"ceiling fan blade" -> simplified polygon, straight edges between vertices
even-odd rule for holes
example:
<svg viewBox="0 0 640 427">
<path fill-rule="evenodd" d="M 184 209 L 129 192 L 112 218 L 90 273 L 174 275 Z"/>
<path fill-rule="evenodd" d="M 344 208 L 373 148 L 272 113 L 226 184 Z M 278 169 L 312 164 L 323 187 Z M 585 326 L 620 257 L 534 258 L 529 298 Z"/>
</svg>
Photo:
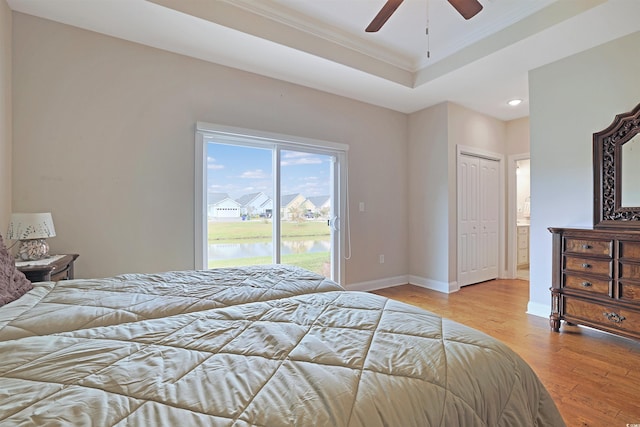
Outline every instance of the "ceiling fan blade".
<svg viewBox="0 0 640 427">
<path fill-rule="evenodd" d="M 377 32 L 385 23 L 403 1 L 404 0 L 388 0 L 379 12 L 374 18 L 366 29 L 365 32 Z"/>
<path fill-rule="evenodd" d="M 471 18 L 481 11 L 484 7 L 476 0 L 448 0 L 449 3 L 467 20 Z"/>
</svg>

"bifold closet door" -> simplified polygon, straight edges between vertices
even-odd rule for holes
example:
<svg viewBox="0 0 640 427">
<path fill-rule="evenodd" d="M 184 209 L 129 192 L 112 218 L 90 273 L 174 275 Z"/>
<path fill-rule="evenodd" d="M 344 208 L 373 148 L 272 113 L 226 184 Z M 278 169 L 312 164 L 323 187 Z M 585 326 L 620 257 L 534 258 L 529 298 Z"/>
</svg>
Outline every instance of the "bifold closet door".
<svg viewBox="0 0 640 427">
<path fill-rule="evenodd" d="M 458 285 L 463 286 L 493 279 L 498 277 L 498 251 L 499 193 L 499 161 L 461 154 L 458 159 L 457 171 L 458 185 Z"/>
</svg>

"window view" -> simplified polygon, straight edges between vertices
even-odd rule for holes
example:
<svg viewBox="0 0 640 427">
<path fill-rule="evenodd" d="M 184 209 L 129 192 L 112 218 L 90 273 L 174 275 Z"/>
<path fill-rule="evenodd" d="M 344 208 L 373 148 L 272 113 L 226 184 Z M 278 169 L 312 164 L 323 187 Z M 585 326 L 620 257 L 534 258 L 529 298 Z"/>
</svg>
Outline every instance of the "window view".
<svg viewBox="0 0 640 427">
<path fill-rule="evenodd" d="M 331 278 L 331 235 L 328 223 L 331 212 L 331 171 L 332 157 L 325 155 L 283 150 L 281 154 L 281 234 L 281 259 L 283 263 L 297 265 L 319 273 Z"/>
<path fill-rule="evenodd" d="M 268 264 L 276 262 L 275 247 L 279 248 L 281 262 L 301 266 L 331 278 L 331 230 L 328 224 L 331 212 L 332 156 L 299 151 L 285 150 L 280 151 L 280 161 L 275 171 L 273 166 L 277 148 L 260 148 L 252 146 L 236 145 L 209 140 L 206 144 L 207 165 L 206 170 L 207 200 L 207 260 L 209 268 L 237 266 L 256 264 Z M 280 204 L 274 203 L 276 173 L 279 177 Z M 280 236 L 274 236 L 274 221 L 280 221 Z"/>
<path fill-rule="evenodd" d="M 273 193 L 272 151 L 267 149 L 214 143 L 207 143 L 207 210 L 208 264 L 209 268 L 273 263 L 272 225 Z"/>
</svg>

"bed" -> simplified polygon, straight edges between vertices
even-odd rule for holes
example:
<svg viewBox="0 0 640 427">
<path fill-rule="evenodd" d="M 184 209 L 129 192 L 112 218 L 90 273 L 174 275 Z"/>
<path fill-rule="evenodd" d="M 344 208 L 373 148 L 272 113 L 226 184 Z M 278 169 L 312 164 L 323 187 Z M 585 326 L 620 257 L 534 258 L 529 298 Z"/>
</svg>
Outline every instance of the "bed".
<svg viewBox="0 0 640 427">
<path fill-rule="evenodd" d="M 367 293 L 347 291 L 330 280 L 295 266 L 276 265 L 153 274 L 132 274 L 97 280 L 75 280 L 37 283 L 23 295 L 0 308 L 0 425 L 147 426 L 399 426 L 564 426 L 553 400 L 529 366 L 505 345 L 480 332 L 412 306 Z"/>
</svg>

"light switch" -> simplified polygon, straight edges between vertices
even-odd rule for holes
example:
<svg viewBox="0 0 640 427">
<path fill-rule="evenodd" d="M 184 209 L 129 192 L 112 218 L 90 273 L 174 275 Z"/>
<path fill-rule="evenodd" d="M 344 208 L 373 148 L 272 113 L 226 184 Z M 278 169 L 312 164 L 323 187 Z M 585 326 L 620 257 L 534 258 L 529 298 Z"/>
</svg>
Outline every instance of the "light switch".
<svg viewBox="0 0 640 427">
<path fill-rule="evenodd" d="M 360 212 L 364 212 L 365 210 L 365 203 L 363 202 L 359 202 L 359 210 Z"/>
</svg>

